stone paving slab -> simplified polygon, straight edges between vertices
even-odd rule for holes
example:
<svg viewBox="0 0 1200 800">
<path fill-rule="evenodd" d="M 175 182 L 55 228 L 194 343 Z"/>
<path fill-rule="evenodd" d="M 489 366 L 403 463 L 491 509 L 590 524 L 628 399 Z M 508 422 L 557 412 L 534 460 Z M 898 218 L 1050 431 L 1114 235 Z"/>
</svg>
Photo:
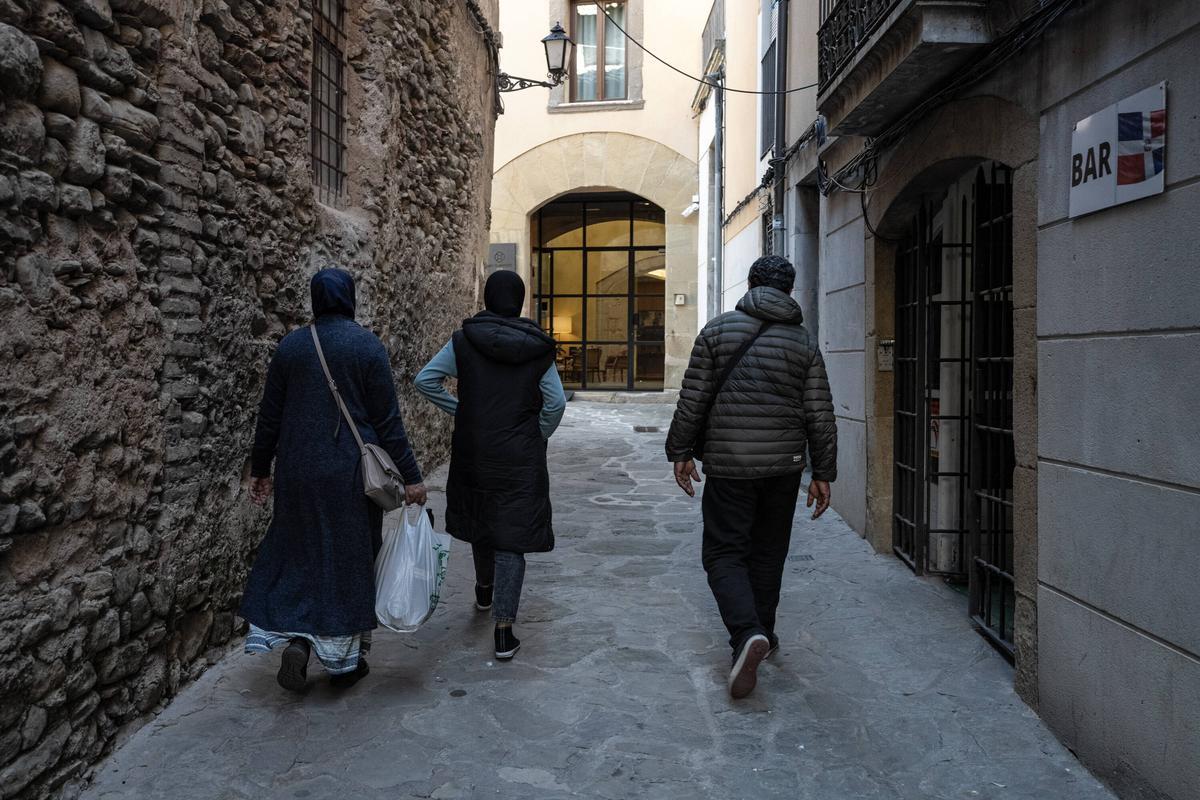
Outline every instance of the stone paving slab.
<svg viewBox="0 0 1200 800">
<path fill-rule="evenodd" d="M 378 632 L 370 677 L 349 692 L 337 693 L 311 668 L 309 693 L 302 697 L 286 694 L 273 681 L 278 656 L 231 655 L 210 670 L 103 765 L 85 796 L 91 800 L 294 798 L 605 798 L 785 798 L 789 800 L 1089 800 L 1111 797 L 1013 693 L 1011 668 L 969 626 L 962 597 L 933 581 L 915 578 L 895 557 L 877 555 L 832 512 L 815 522 L 798 513 L 779 619 L 780 653 L 761 670 L 758 690 L 747 701 L 730 701 L 724 683 L 729 661 L 726 639 L 700 565 L 699 503 L 676 491 L 661 449 L 671 409 L 665 406 L 573 404 L 550 448 L 558 546 L 554 553 L 531 557 L 518 627 L 524 646 L 513 663 L 496 663 L 491 656 L 491 622 L 472 608 L 472 568 L 468 550 L 455 542 L 442 606 L 422 630 L 410 637 Z M 431 501 L 441 517 L 441 494 Z"/>
</svg>

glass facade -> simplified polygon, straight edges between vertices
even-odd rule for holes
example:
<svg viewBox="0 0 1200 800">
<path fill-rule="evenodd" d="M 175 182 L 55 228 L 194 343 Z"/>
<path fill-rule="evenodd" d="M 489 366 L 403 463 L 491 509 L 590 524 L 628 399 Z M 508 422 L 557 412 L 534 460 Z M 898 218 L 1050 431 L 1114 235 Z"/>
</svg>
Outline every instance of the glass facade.
<svg viewBox="0 0 1200 800">
<path fill-rule="evenodd" d="M 558 342 L 557 362 L 565 387 L 579 389 L 662 390 L 664 380 L 665 328 L 665 215 L 661 208 L 635 195 L 620 193 L 571 195 L 544 206 L 532 219 L 534 290 L 538 321 Z"/>
</svg>

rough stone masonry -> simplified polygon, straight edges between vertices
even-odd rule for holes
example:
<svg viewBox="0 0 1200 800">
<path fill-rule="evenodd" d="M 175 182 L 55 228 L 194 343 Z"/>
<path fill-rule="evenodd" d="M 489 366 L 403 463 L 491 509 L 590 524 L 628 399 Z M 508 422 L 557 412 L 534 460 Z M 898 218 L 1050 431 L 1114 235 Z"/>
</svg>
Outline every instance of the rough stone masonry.
<svg viewBox="0 0 1200 800">
<path fill-rule="evenodd" d="M 488 19 L 495 19 L 495 1 L 357 0 L 346 8 L 348 193 L 336 209 L 315 202 L 309 151 L 312 15 L 308 0 L 0 0 L 0 798 L 30 798 L 69 794 L 121 734 L 135 729 L 224 652 L 241 622 L 234 616 L 246 569 L 268 520 L 244 501 L 243 478 L 263 372 L 275 341 L 307 318 L 307 279 L 319 266 L 345 265 L 358 275 L 361 317 L 389 347 L 419 456 L 427 467 L 444 458 L 448 427 L 427 404 L 414 402 L 408 379 L 475 304 L 486 232 L 495 101 Z"/>
</svg>

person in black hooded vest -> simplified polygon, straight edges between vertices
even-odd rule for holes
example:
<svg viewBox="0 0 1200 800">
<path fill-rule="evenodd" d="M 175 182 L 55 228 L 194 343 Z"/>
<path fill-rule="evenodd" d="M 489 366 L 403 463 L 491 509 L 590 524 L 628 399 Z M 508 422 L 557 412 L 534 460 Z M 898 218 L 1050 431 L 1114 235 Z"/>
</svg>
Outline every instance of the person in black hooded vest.
<svg viewBox="0 0 1200 800">
<path fill-rule="evenodd" d="M 495 656 L 502 661 L 513 657 L 521 644 L 513 632 L 523 583 L 526 553 L 552 551 L 554 544 L 546 447 L 565 410 L 565 396 L 555 363 L 556 342 L 533 321 L 519 316 L 527 295 L 524 281 L 513 271 L 497 271 L 488 278 L 484 291 L 485 310 L 465 321 L 446 346 L 416 375 L 415 387 L 441 409 L 456 416 L 447 491 L 446 528 L 451 535 L 472 545 L 476 574 L 476 609 L 492 609 L 495 622 Z M 443 388 L 446 377 L 458 378 L 457 399 Z"/>
</svg>

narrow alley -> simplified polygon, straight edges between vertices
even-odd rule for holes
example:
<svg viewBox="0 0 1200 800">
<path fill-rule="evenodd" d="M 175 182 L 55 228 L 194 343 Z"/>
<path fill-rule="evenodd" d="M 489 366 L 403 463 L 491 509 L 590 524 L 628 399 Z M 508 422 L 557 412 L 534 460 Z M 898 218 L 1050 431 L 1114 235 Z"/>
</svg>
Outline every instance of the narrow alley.
<svg viewBox="0 0 1200 800">
<path fill-rule="evenodd" d="M 798 510 L 779 624 L 781 650 L 761 669 L 759 687 L 747 701 L 731 702 L 726 691 L 727 645 L 700 563 L 700 504 L 677 491 L 661 449 L 672 406 L 664 404 L 611 405 L 575 402 L 550 447 L 558 548 L 531 559 L 518 629 L 525 645 L 512 663 L 493 661 L 490 619 L 472 609 L 472 567 L 465 546 L 455 542 L 442 603 L 432 620 L 413 637 L 377 632 L 369 678 L 343 694 L 332 689 L 314 664 L 306 696 L 292 697 L 274 682 L 278 656 L 246 656 L 236 649 L 178 696 L 158 719 L 133 734 L 97 772 L 86 798 L 447 798 L 697 798 L 1059 800 L 1111 797 L 1014 694 L 1010 666 L 970 626 L 959 596 L 935 581 L 916 578 L 897 558 L 877 554 L 831 511 L 816 523 Z M 444 470 L 430 481 L 431 490 L 444 482 Z M 431 500 L 440 517 L 441 493 Z"/>
</svg>

